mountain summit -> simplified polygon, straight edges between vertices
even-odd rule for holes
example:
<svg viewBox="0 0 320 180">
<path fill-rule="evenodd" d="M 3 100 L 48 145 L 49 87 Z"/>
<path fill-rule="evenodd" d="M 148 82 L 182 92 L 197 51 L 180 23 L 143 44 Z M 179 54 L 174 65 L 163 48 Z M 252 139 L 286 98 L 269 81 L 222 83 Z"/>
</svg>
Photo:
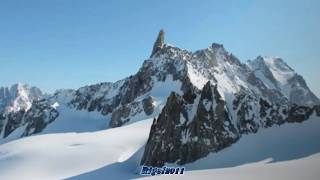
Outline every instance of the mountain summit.
<svg viewBox="0 0 320 180">
<path fill-rule="evenodd" d="M 259 57 L 254 60 L 243 63 L 235 56 L 227 51 L 222 44 L 214 43 L 207 48 L 193 52 L 169 45 L 164 43 L 164 31 L 161 30 L 154 45 L 150 58 L 146 59 L 136 74 L 113 83 L 107 82 L 85 86 L 75 90 L 60 90 L 51 95 L 38 99 L 33 99 L 30 106 L 23 111 L 12 111 L 0 114 L 0 127 L 1 137 L 13 139 L 40 133 L 75 132 L 86 132 L 121 126 L 149 118 L 154 118 L 149 137 L 141 163 L 143 165 L 161 166 L 167 163 L 174 163 L 183 164 L 192 162 L 207 155 L 212 152 L 216 152 L 229 146 L 238 141 L 244 134 L 255 133 L 261 129 L 293 122 L 301 122 L 309 119 L 312 115 L 320 115 L 319 99 L 311 91 L 303 79 L 279 57 Z"/>
<path fill-rule="evenodd" d="M 163 29 L 161 29 L 155 42 L 153 48 L 150 58 L 160 49 L 163 47 L 164 43 L 164 37 L 165 33 Z"/>
<path fill-rule="evenodd" d="M 10 87 L 0 87 L 0 112 L 7 113 L 12 112 L 16 112 L 22 110 L 28 110 L 31 106 L 32 101 L 34 100 L 38 100 L 43 96 L 41 91 L 39 88 L 35 87 L 30 87 L 30 86 L 26 84 L 24 85 L 20 83 L 16 83 L 18 84 L 15 84 Z"/>
</svg>

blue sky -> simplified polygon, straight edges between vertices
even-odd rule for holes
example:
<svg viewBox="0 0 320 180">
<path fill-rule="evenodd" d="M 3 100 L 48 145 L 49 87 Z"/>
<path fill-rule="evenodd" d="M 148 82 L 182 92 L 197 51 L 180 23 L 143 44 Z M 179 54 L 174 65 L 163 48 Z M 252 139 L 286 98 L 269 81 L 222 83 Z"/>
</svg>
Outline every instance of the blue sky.
<svg viewBox="0 0 320 180">
<path fill-rule="evenodd" d="M 116 0 L 112 1 L 94 0 L 87 1 L 81 0 L 74 1 L 70 0 L 0 0 L 0 86 L 7 86 L 17 82 L 22 82 L 37 86 L 47 92 L 52 92 L 56 89 L 63 88 L 77 88 L 87 84 L 91 84 L 106 81 L 115 81 L 135 73 L 144 61 L 150 54 L 153 43 L 160 28 L 164 28 L 166 32 L 166 42 L 192 51 L 208 47 L 213 42 L 223 43 L 228 51 L 234 54 L 243 61 L 254 58 L 259 55 L 272 55 L 281 57 L 300 74 L 304 76 L 311 89 L 319 96 L 320 92 L 320 81 L 318 80 L 320 63 L 320 22 L 320 1 L 314 0 L 267 0 L 263 1 L 245 0 L 210 0 L 193 1 L 177 0 L 164 0 L 160 1 L 152 0 Z"/>
</svg>

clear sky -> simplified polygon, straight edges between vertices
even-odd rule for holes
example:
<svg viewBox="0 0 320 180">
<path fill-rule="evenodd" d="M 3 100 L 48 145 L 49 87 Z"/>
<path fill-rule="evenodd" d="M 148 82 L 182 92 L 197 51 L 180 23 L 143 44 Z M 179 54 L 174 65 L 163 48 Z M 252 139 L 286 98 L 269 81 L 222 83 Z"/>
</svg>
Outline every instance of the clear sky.
<svg viewBox="0 0 320 180">
<path fill-rule="evenodd" d="M 150 54 L 153 43 L 160 28 L 164 28 L 166 33 L 166 42 L 192 51 L 208 47 L 213 42 L 223 43 L 228 51 L 234 54 L 243 61 L 254 58 L 259 55 L 265 55 L 280 56 L 293 68 L 300 74 L 304 76 L 311 89 L 319 96 L 320 92 L 319 70 L 320 64 L 320 1 L 312 0 L 210 0 L 114 0 L 0 0 L 0 86 L 7 86 L 17 82 L 26 83 L 37 86 L 47 92 L 52 92 L 56 89 L 63 88 L 75 88 L 94 83 L 119 80 L 136 72 L 143 62 Z"/>
</svg>

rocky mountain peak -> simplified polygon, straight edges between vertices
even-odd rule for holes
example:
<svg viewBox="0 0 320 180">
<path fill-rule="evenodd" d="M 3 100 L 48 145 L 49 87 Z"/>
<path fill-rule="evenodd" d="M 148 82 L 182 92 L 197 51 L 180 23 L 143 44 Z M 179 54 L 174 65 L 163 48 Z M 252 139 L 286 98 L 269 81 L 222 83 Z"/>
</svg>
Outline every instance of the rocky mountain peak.
<svg viewBox="0 0 320 180">
<path fill-rule="evenodd" d="M 257 77 L 262 80 L 266 87 L 270 89 L 279 91 L 283 95 L 288 99 L 291 104 L 295 104 L 311 106 L 319 104 L 320 100 L 316 97 L 308 87 L 304 79 L 299 75 L 282 59 L 278 57 L 264 56 L 258 56 L 255 60 L 249 61 L 246 63 L 251 70 L 255 75 Z"/>
<path fill-rule="evenodd" d="M 165 34 L 163 29 L 161 29 L 154 44 L 152 52 L 150 57 L 151 57 L 159 50 L 163 47 L 164 43 L 164 36 Z"/>
<path fill-rule="evenodd" d="M 3 111 L 9 112 L 14 111 L 25 110 L 29 109 L 31 105 L 33 100 L 37 100 L 41 98 L 42 97 L 42 93 L 40 89 L 36 87 L 32 87 L 28 85 L 20 83 L 16 83 L 18 84 L 15 84 L 10 87 L 0 87 L 0 112 Z"/>
<path fill-rule="evenodd" d="M 224 48 L 223 45 L 223 44 L 216 43 L 212 43 L 211 47 L 214 49 L 217 49 Z"/>
<path fill-rule="evenodd" d="M 27 127 L 22 136 L 27 136 L 41 131 L 50 123 L 60 116 L 60 120 L 66 118 L 65 112 L 69 111 L 77 114 L 81 111 L 93 112 L 105 116 L 107 122 L 111 128 L 121 126 L 127 123 L 149 118 L 155 118 L 153 131 L 146 152 L 144 164 L 154 164 L 161 165 L 166 162 L 174 162 L 178 159 L 180 164 L 191 162 L 213 151 L 217 151 L 229 145 L 239 137 L 240 133 L 249 133 L 258 131 L 261 124 L 265 127 L 286 122 L 287 113 L 291 104 L 306 105 L 319 104 L 319 100 L 308 88 L 302 77 L 298 76 L 279 59 L 260 57 L 260 63 L 256 60 L 244 64 L 235 56 L 227 51 L 222 44 L 214 43 L 207 48 L 193 52 L 164 43 L 164 31 L 161 29 L 154 44 L 151 57 L 145 61 L 137 73 L 129 77 L 114 83 L 100 83 L 83 87 L 76 90 L 61 90 L 51 95 L 41 97 L 44 101 L 34 99 L 30 92 L 38 94 L 36 90 L 20 91 L 25 92 L 13 107 L 22 107 L 23 102 L 29 102 L 19 111 L 13 111 L 8 114 L 1 114 L 1 105 L 9 100 L 5 99 L 12 96 L 1 97 L 4 94 L 9 94 L 10 88 L 0 90 L 0 130 L 6 136 L 21 126 Z M 163 157 L 162 162 L 155 162 L 153 157 Z M 177 151 L 170 153 L 170 147 L 177 147 Z M 166 148 L 157 149 L 166 144 Z M 195 141 L 198 137 L 202 142 Z M 171 138 L 173 132 L 176 138 Z M 163 135 L 164 130 L 169 134 Z M 159 154 L 152 154 L 157 150 Z"/>
</svg>

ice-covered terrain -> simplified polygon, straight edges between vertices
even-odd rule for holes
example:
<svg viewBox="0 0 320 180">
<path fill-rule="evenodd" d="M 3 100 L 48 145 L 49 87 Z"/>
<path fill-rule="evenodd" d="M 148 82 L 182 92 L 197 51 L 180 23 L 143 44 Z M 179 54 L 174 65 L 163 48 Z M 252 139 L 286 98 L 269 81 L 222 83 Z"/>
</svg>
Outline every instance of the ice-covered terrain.
<svg viewBox="0 0 320 180">
<path fill-rule="evenodd" d="M 0 88 L 0 143 L 23 137 L 41 133 L 76 132 L 81 132 L 98 130 L 120 126 L 148 118 L 156 118 L 160 113 L 172 91 L 188 98 L 189 104 L 204 86 L 209 81 L 216 87 L 226 106 L 226 110 L 234 128 L 241 132 L 246 131 L 257 131 L 260 126 L 271 126 L 276 123 L 284 123 L 289 115 L 293 104 L 301 106 L 307 105 L 311 109 L 316 105 L 320 104 L 320 101 L 311 91 L 302 77 L 286 64 L 280 57 L 259 57 L 254 60 L 243 63 L 234 55 L 226 50 L 222 44 L 213 43 L 207 48 L 193 52 L 164 43 L 164 31 L 161 31 L 155 43 L 151 56 L 144 61 L 138 72 L 128 77 L 113 83 L 109 82 L 104 82 L 85 86 L 75 90 L 58 90 L 53 94 L 42 96 L 39 89 L 18 84 L 8 88 Z M 189 116 L 184 118 L 190 122 L 193 118 L 195 107 L 191 111 L 187 109 Z M 273 122 L 273 116 L 282 116 Z"/>
<path fill-rule="evenodd" d="M 228 180 L 232 179 L 243 180 L 269 180 L 273 179 L 290 180 L 313 180 L 318 179 L 320 174 L 319 171 L 320 153 L 295 160 L 284 161 L 275 163 L 268 163 L 268 160 L 236 167 L 217 169 L 203 170 L 187 172 L 184 176 L 165 176 L 165 178 L 162 176 L 158 176 L 144 179 L 185 179 L 189 180 L 200 179 L 208 179 Z"/>
<path fill-rule="evenodd" d="M 76 179 L 116 179 L 151 178 L 147 176 L 140 176 L 136 173 L 144 146 L 147 140 L 152 120 L 148 119 L 125 126 L 101 131 L 85 133 L 71 133 L 49 134 L 29 137 L 7 143 L 0 146 L 0 179 L 48 179 L 61 179 L 65 178 Z M 238 179 L 267 179 L 310 180 L 320 176 L 318 169 L 320 162 L 320 142 L 316 140 L 320 138 L 320 118 L 312 117 L 311 119 L 302 123 L 287 124 L 280 127 L 274 127 L 260 130 L 257 134 L 251 134 L 243 137 L 239 142 L 224 150 L 218 153 L 212 153 L 208 156 L 193 163 L 185 165 L 187 170 L 183 176 L 175 175 L 169 175 L 158 177 L 152 177 L 161 179 L 165 177 L 171 179 L 182 178 L 192 179 L 197 178 L 210 179 L 214 178 L 221 179 L 234 179 L 235 176 Z"/>
<path fill-rule="evenodd" d="M 306 179 L 318 174 L 314 168 L 306 168 L 306 165 L 318 164 L 320 149 L 319 141 L 320 101 L 308 87 L 303 77 L 298 74 L 279 57 L 258 57 L 254 60 L 243 63 L 220 44 L 214 43 L 207 48 L 193 52 L 164 43 L 164 31 L 160 31 L 150 58 L 146 59 L 137 73 L 116 82 L 104 82 L 85 86 L 75 90 L 58 90 L 52 94 L 43 96 L 37 88 L 30 88 L 19 84 L 10 88 L 0 88 L 0 145 L 0 179 L 62 179 L 66 178 L 79 179 L 114 179 L 149 178 L 139 176 L 137 172 L 140 165 L 155 166 L 160 167 L 164 165 L 184 165 L 187 170 L 183 177 L 192 179 L 197 176 L 205 178 L 217 177 L 229 179 L 232 173 L 246 179 L 257 178 L 257 173 L 270 174 L 269 178 L 281 179 L 292 178 L 287 174 L 298 173 L 297 169 L 301 167 L 301 176 L 293 176 Z M 167 176 L 171 178 L 179 178 L 179 176 Z"/>
<path fill-rule="evenodd" d="M 0 179 L 61 179 L 74 176 L 100 168 L 107 165 L 125 161 L 138 151 L 145 143 L 148 137 L 150 126 L 152 121 L 147 119 L 124 127 L 88 133 L 67 133 L 40 135 L 16 140 L 0 146 Z M 128 170 L 128 173 L 132 173 L 133 171 Z M 133 166 L 129 168 L 135 168 Z"/>
</svg>

